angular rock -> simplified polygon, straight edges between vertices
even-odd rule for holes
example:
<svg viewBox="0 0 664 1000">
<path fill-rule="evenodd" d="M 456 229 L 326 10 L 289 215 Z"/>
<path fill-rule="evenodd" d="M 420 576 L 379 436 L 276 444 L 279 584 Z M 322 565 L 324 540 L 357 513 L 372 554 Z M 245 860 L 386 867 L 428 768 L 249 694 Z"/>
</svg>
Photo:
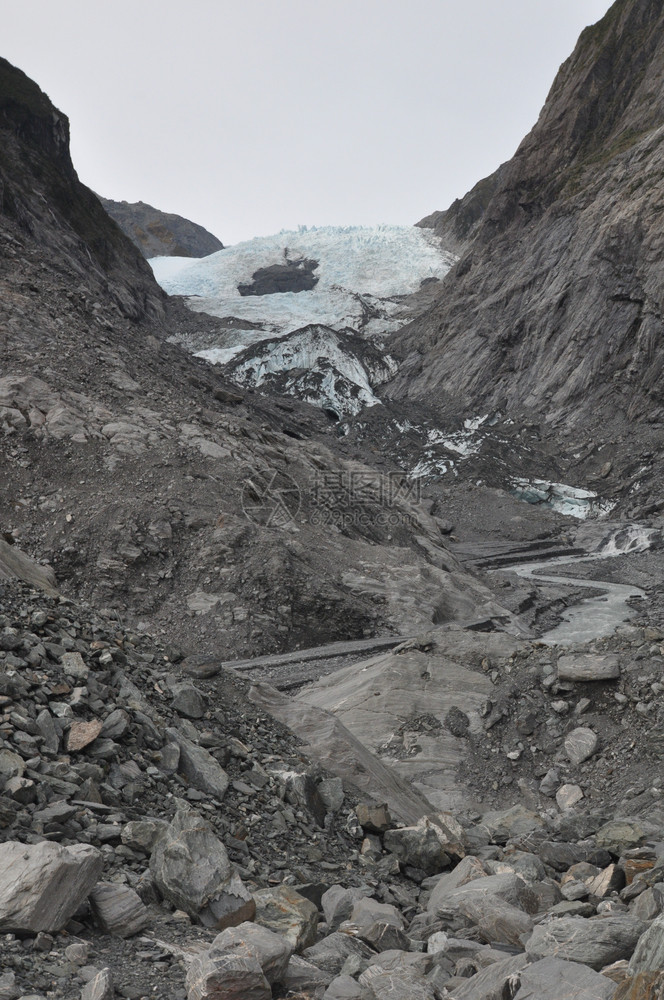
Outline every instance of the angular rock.
<svg viewBox="0 0 664 1000">
<path fill-rule="evenodd" d="M 579 727 L 570 732 L 565 739 L 565 749 L 571 764 L 577 766 L 589 758 L 596 750 L 598 743 L 598 737 L 594 731 L 586 727 Z"/>
<path fill-rule="evenodd" d="M 157 842 L 165 833 L 168 828 L 168 822 L 158 819 L 136 820 L 128 822 L 122 829 L 121 837 L 122 843 L 134 850 L 150 853 Z"/>
<path fill-rule="evenodd" d="M 437 993 L 433 984 L 420 974 L 412 970 L 395 970 L 387 971 L 378 966 L 371 966 L 360 975 L 358 981 L 360 985 L 369 991 L 369 996 L 378 1000 L 437 1000 Z"/>
<path fill-rule="evenodd" d="M 423 817 L 416 825 L 387 831 L 384 835 L 383 842 L 385 849 L 393 854 L 405 865 L 422 870 L 428 875 L 436 874 L 450 867 L 452 857 L 458 858 L 464 856 L 465 850 L 459 838 L 451 841 L 443 827 L 428 817 Z"/>
<path fill-rule="evenodd" d="M 209 957 L 213 958 L 226 954 L 253 956 L 258 962 L 265 977 L 271 985 L 283 983 L 293 950 L 292 945 L 282 936 L 256 923 L 245 922 L 235 927 L 226 929 L 215 938 L 209 952 Z"/>
<path fill-rule="evenodd" d="M 369 995 L 365 989 L 354 979 L 348 975 L 342 974 L 334 979 L 329 985 L 323 996 L 323 1000 L 368 1000 Z"/>
<path fill-rule="evenodd" d="M 271 1000 L 272 990 L 256 958 L 239 954 L 228 954 L 215 957 L 208 955 L 194 957 L 188 968 L 185 982 L 188 1000 Z"/>
<path fill-rule="evenodd" d="M 99 720 L 92 720 L 88 722 L 73 721 L 67 733 L 66 747 L 68 752 L 75 752 L 84 748 L 95 741 L 100 734 L 103 723 Z"/>
<path fill-rule="evenodd" d="M 92 911 L 99 926 L 104 933 L 127 939 L 143 930 L 149 921 L 148 910 L 136 892 L 127 885 L 111 883 L 98 883 L 92 891 L 89 898 Z"/>
<path fill-rule="evenodd" d="M 333 977 L 328 973 L 320 969 L 300 956 L 294 954 L 290 960 L 284 977 L 282 985 L 287 994 L 311 994 L 316 997 L 330 984 Z"/>
<path fill-rule="evenodd" d="M 605 681 L 615 679 L 620 676 L 620 662 L 618 656 L 614 654 L 574 654 L 559 657 L 557 666 L 558 678 L 562 680 L 568 680 L 581 682 L 594 681 Z"/>
<path fill-rule="evenodd" d="M 378 920 L 402 929 L 404 925 L 403 917 L 397 908 L 390 904 L 385 904 L 368 897 L 363 897 L 353 907 L 350 918 L 351 923 L 361 929 L 367 928 Z"/>
<path fill-rule="evenodd" d="M 334 976 L 339 975 L 344 964 L 350 956 L 357 956 L 365 961 L 373 956 L 373 950 L 363 942 L 346 934 L 335 932 L 303 951 L 303 957 L 320 969 Z"/>
<path fill-rule="evenodd" d="M 585 879 L 589 894 L 603 899 L 610 895 L 621 891 L 625 885 L 625 876 L 624 871 L 615 864 L 611 864 L 591 879 Z"/>
<path fill-rule="evenodd" d="M 282 936 L 290 943 L 294 951 L 299 952 L 313 945 L 316 939 L 318 920 L 318 909 L 313 903 L 288 886 L 282 885 L 273 888 L 264 889 L 254 894 L 256 922 Z"/>
<path fill-rule="evenodd" d="M 525 954 L 518 954 L 493 963 L 489 967 L 478 972 L 469 978 L 466 983 L 456 988 L 454 994 L 456 1000 L 504 1000 L 512 994 L 509 985 L 513 978 L 517 976 L 526 965 L 528 960 Z"/>
<path fill-rule="evenodd" d="M 533 930 L 533 922 L 529 915 L 520 908 L 497 896 L 487 894 L 477 898 L 471 894 L 457 902 L 458 910 L 476 926 L 482 940 L 488 943 L 497 942 L 520 947 Z"/>
<path fill-rule="evenodd" d="M 25 763 L 22 757 L 12 751 L 5 749 L 0 749 L 0 787 L 10 778 L 15 777 L 23 777 L 25 770 Z"/>
<path fill-rule="evenodd" d="M 128 713 L 122 709 L 115 709 L 103 720 L 100 736 L 114 740 L 122 739 L 130 727 L 131 719 Z"/>
<path fill-rule="evenodd" d="M 97 882 L 103 867 L 101 852 L 88 845 L 65 847 L 49 842 L 27 845 L 16 842 L 0 844 L 0 932 L 53 932 L 61 929 L 84 900 Z"/>
<path fill-rule="evenodd" d="M 76 679 L 85 681 L 90 673 L 90 669 L 85 663 L 80 653 L 76 652 L 66 652 L 59 657 L 65 674 Z"/>
<path fill-rule="evenodd" d="M 115 994 L 114 984 L 112 974 L 110 968 L 104 968 L 97 973 L 86 985 L 81 994 L 81 1000 L 114 1000 Z"/>
<path fill-rule="evenodd" d="M 578 918 L 562 918 L 537 926 L 525 946 L 526 953 L 532 961 L 551 956 L 588 965 L 596 970 L 621 959 L 629 958 L 645 928 L 644 924 L 631 916 L 621 915 L 586 919 Z"/>
<path fill-rule="evenodd" d="M 361 803 L 356 806 L 356 813 L 358 821 L 364 830 L 375 833 L 382 834 L 389 830 L 392 824 L 392 819 L 388 809 L 387 804 L 375 805 Z"/>
<path fill-rule="evenodd" d="M 252 919 L 255 913 L 255 904 L 251 895 L 233 869 L 223 846 L 208 823 L 184 802 L 180 801 L 174 818 L 163 837 L 156 844 L 150 857 L 150 870 L 159 891 L 175 905 L 206 926 L 221 930 Z"/>
<path fill-rule="evenodd" d="M 664 971 L 659 970 L 650 972 L 642 972 L 622 982 L 613 996 L 613 1000 L 661 1000 L 664 995 Z"/>
<path fill-rule="evenodd" d="M 177 729 L 170 728 L 165 731 L 168 736 L 179 748 L 180 752 L 178 766 L 178 770 L 187 780 L 194 787 L 221 801 L 225 795 L 229 782 L 228 775 L 214 757 L 205 749 L 186 739 Z"/>
<path fill-rule="evenodd" d="M 556 794 L 556 801 L 560 809 L 564 811 L 571 809 L 584 797 L 583 791 L 579 785 L 573 784 L 564 784 L 558 790 Z"/>
<path fill-rule="evenodd" d="M 321 906 L 328 928 L 328 933 L 336 931 L 341 923 L 349 919 L 355 903 L 366 896 L 368 890 L 354 887 L 346 888 L 340 885 L 334 884 L 321 897 Z"/>
<path fill-rule="evenodd" d="M 183 682 L 174 686 L 172 708 L 181 716 L 191 719 L 202 719 L 207 709 L 207 701 L 204 695 L 193 685 L 187 682 Z"/>
<path fill-rule="evenodd" d="M 633 976 L 643 972 L 649 972 L 664 969 L 664 913 L 654 919 L 650 926 L 638 940 L 629 964 L 629 972 Z"/>
<path fill-rule="evenodd" d="M 647 833 L 638 821 L 626 819 L 617 819 L 607 822 L 595 833 L 595 841 L 598 847 L 602 847 L 615 854 L 621 854 L 625 851 L 639 846 L 646 839 Z"/>
<path fill-rule="evenodd" d="M 467 855 L 453 871 L 442 876 L 433 888 L 427 908 L 432 914 L 445 905 L 445 900 L 450 893 L 474 880 L 486 878 L 487 874 L 480 860 L 472 855 Z"/>
<path fill-rule="evenodd" d="M 581 964 L 560 959 L 556 957 L 547 957 L 528 966 L 520 972 L 520 986 L 513 1000 L 560 1000 L 564 997 L 570 1000 L 611 1000 L 616 990 L 616 984 Z"/>
<path fill-rule="evenodd" d="M 545 825 L 541 817 L 536 813 L 522 805 L 518 804 L 504 810 L 487 812 L 482 816 L 482 824 L 487 827 L 494 843 L 505 843 L 509 838 L 517 837 L 544 830 Z"/>
</svg>

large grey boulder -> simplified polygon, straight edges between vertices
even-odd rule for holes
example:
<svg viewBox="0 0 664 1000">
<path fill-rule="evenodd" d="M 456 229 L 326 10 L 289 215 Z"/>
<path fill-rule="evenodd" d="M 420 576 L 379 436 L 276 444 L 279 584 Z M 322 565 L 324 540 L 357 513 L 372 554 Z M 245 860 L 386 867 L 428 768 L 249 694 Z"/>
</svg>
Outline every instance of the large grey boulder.
<svg viewBox="0 0 664 1000">
<path fill-rule="evenodd" d="M 52 932 L 62 929 L 79 906 L 86 898 L 98 880 L 103 867 L 102 854 L 90 845 L 77 845 L 65 847 L 49 842 L 28 845 L 17 842 L 8 842 L 0 846 L 0 932 Z"/>
<path fill-rule="evenodd" d="M 198 746 L 187 739 L 176 728 L 167 728 L 166 734 L 172 742 L 177 744 L 180 751 L 178 769 L 183 776 L 193 787 L 220 801 L 222 800 L 228 787 L 229 781 L 228 775 L 217 761 L 205 748 Z"/>
<path fill-rule="evenodd" d="M 229 954 L 214 956 L 208 954 L 194 958 L 187 969 L 186 984 L 188 1000 L 271 1000 L 272 990 L 261 969 L 259 962 L 255 957 L 238 954 Z"/>
<path fill-rule="evenodd" d="M 552 956 L 534 963 L 523 970 L 520 974 L 520 987 L 513 1000 L 559 1000 L 563 997 L 567 1000 L 612 1000 L 617 988 L 616 983 L 579 963 L 566 961 Z"/>
<path fill-rule="evenodd" d="M 370 947 L 358 939 L 339 932 L 335 932 L 303 951 L 303 957 L 322 970 L 335 976 L 339 975 L 347 959 L 352 956 L 356 956 L 364 960 L 370 959 L 374 953 Z"/>
<path fill-rule="evenodd" d="M 481 861 L 472 855 L 468 855 L 449 873 L 442 876 L 433 888 L 427 908 L 430 912 L 434 913 L 445 906 L 445 901 L 453 891 L 472 881 L 486 878 L 487 874 Z"/>
<path fill-rule="evenodd" d="M 318 910 L 314 903 L 302 896 L 297 891 L 285 885 L 261 890 L 254 894 L 256 922 L 285 937 L 295 951 L 301 951 L 314 944 L 316 939 L 318 919 Z"/>
<path fill-rule="evenodd" d="M 527 964 L 527 958 L 525 954 L 519 954 L 495 962 L 475 974 L 455 990 L 455 1000 L 504 1000 L 505 996 L 511 996 L 506 990 L 513 976 L 517 975 Z"/>
<path fill-rule="evenodd" d="M 322 894 L 321 905 L 328 928 L 328 932 L 336 931 L 341 923 L 349 919 L 355 903 L 366 896 L 368 891 L 360 888 L 354 887 L 345 888 L 341 885 L 335 884 Z"/>
<path fill-rule="evenodd" d="M 578 682 L 597 681 L 605 681 L 615 679 L 620 676 L 620 662 L 618 656 L 614 654 L 571 654 L 559 657 L 557 665 L 558 678 L 562 680 L 569 680 Z"/>
<path fill-rule="evenodd" d="M 219 930 L 253 919 L 255 912 L 254 900 L 231 865 L 224 847 L 203 817 L 180 800 L 175 816 L 163 837 L 156 843 L 150 858 L 150 868 L 155 884 L 164 897 L 204 925 Z"/>
<path fill-rule="evenodd" d="M 85 986 L 81 994 L 81 1000 L 114 1000 L 115 992 L 113 978 L 110 968 L 107 967 L 100 970 Z"/>
<path fill-rule="evenodd" d="M 103 933 L 125 938 L 132 936 L 144 929 L 149 920 L 148 910 L 136 892 L 127 885 L 111 883 L 98 883 L 90 894 L 90 905 L 96 921 Z"/>
<path fill-rule="evenodd" d="M 487 943 L 498 942 L 520 947 L 532 932 L 533 922 L 530 916 L 522 909 L 495 895 L 488 894 L 484 895 L 470 894 L 461 898 L 457 904 L 460 911 L 478 929 L 481 939 Z"/>
<path fill-rule="evenodd" d="M 452 831 L 444 822 L 436 822 L 429 817 L 424 817 L 415 825 L 387 831 L 384 835 L 383 841 L 385 849 L 393 854 L 405 865 L 422 870 L 428 875 L 436 874 L 451 866 L 451 858 L 464 857 L 463 831 L 460 827 Z"/>
<path fill-rule="evenodd" d="M 283 982 L 293 950 L 292 945 L 283 937 L 264 927 L 252 922 L 245 922 L 237 926 L 226 929 L 215 938 L 208 954 L 212 958 L 227 954 L 251 956 L 257 959 L 265 977 L 271 985 Z"/>
<path fill-rule="evenodd" d="M 572 917 L 555 919 L 548 923 L 537 926 L 524 947 L 531 961 L 553 956 L 566 960 L 585 964 L 596 970 L 616 961 L 630 958 L 641 935 L 646 928 L 642 922 L 627 914 L 617 914 L 611 916 L 586 919 Z"/>
<path fill-rule="evenodd" d="M 664 969 L 664 913 L 655 918 L 648 929 L 642 934 L 637 943 L 629 965 L 629 973 L 633 976 L 639 973 Z"/>
<path fill-rule="evenodd" d="M 367 990 L 370 996 L 376 1000 L 437 1000 L 438 994 L 433 984 L 420 974 L 413 970 L 385 970 L 378 966 L 371 966 L 362 973 L 358 978 L 359 985 Z"/>
<path fill-rule="evenodd" d="M 475 902 L 480 907 L 486 899 L 497 898 L 525 912 L 535 913 L 537 909 L 537 900 L 534 893 L 518 875 L 511 873 L 505 873 L 472 880 L 448 892 L 440 891 L 438 884 L 432 893 L 428 906 L 429 912 L 450 911 L 465 912 L 466 904 Z"/>
</svg>

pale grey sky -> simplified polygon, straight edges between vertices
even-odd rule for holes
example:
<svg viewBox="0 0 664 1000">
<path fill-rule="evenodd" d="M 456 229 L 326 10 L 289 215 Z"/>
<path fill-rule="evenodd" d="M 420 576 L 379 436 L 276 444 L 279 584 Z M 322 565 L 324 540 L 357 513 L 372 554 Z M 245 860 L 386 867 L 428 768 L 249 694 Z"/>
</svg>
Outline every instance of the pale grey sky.
<svg viewBox="0 0 664 1000">
<path fill-rule="evenodd" d="M 249 0 L 7 0 L 0 0 L 3 21 L 1 54 L 27 72 L 70 118 L 73 160 L 82 180 L 103 196 L 143 201 L 202 223 L 227 244 L 301 225 L 412 223 L 434 210 L 444 208 L 509 156 L 534 123 L 559 65 L 571 52 L 582 27 L 599 19 L 611 5 L 609 0 Z"/>
</svg>

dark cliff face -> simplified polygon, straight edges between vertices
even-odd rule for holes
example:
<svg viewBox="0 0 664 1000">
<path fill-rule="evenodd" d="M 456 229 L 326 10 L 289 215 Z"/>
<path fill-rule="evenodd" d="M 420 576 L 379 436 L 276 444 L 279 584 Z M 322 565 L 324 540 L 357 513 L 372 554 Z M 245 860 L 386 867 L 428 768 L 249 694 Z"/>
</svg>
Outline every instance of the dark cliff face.
<svg viewBox="0 0 664 1000">
<path fill-rule="evenodd" d="M 110 294 L 121 314 L 132 320 L 149 319 L 158 320 L 163 317 L 165 297 L 154 280 L 149 266 L 103 209 L 97 197 L 80 182 L 71 161 L 69 149 L 69 122 L 34 82 L 4 59 L 0 59 L 0 220 L 22 239 L 32 242 L 47 256 L 47 265 L 59 270 L 66 268 L 86 279 L 88 285 L 98 285 L 98 292 Z"/>
<path fill-rule="evenodd" d="M 427 316 L 394 335 L 394 348 L 407 358 L 391 390 L 396 395 L 427 396 L 458 408 L 474 406 L 531 411 L 550 423 L 629 418 L 656 420 L 664 417 L 662 317 L 664 302 L 664 234 L 661 223 L 664 199 L 664 10 L 659 0 L 619 0 L 599 23 L 583 31 L 573 55 L 562 65 L 538 121 L 513 158 L 500 169 L 497 187 L 475 226 L 472 242 L 442 285 L 440 297 Z"/>
<path fill-rule="evenodd" d="M 203 257 L 223 249 L 223 243 L 203 227 L 176 214 L 163 212 L 143 202 L 129 203 L 100 198 L 103 207 L 138 248 L 144 257 L 149 258 L 157 256 L 179 256 L 196 258 Z"/>
</svg>

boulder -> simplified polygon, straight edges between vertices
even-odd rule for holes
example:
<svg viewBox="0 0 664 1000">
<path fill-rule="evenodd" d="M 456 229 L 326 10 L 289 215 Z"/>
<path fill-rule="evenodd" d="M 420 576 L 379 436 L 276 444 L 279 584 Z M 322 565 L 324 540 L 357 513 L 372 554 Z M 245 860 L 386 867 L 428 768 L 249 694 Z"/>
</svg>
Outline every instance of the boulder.
<svg viewBox="0 0 664 1000">
<path fill-rule="evenodd" d="M 281 885 L 276 887 L 262 890 L 254 894 L 255 910 L 255 921 L 265 927 L 286 938 L 294 950 L 299 952 L 313 945 L 316 939 L 318 919 L 318 909 L 313 903 L 288 886 Z"/>
<path fill-rule="evenodd" d="M 385 970 L 378 966 L 371 966 L 362 973 L 358 979 L 359 985 L 365 988 L 372 999 L 379 1000 L 437 1000 L 438 994 L 433 984 L 420 974 L 413 970 Z"/>
<path fill-rule="evenodd" d="M 455 1000 L 504 1000 L 505 996 L 510 996 L 509 985 L 512 980 L 527 964 L 526 954 L 517 954 L 490 964 L 487 968 L 483 969 L 469 978 L 467 982 L 456 988 L 454 994 Z"/>
<path fill-rule="evenodd" d="M 103 968 L 86 984 L 81 994 L 81 1000 L 114 1000 L 115 994 L 114 984 L 112 974 L 110 968 Z"/>
<path fill-rule="evenodd" d="M 328 889 L 321 897 L 321 906 L 328 928 L 328 932 L 336 931 L 341 923 L 349 919 L 355 903 L 367 895 L 368 890 L 352 887 L 348 888 L 335 884 Z"/>
<path fill-rule="evenodd" d="M 255 913 L 254 900 L 232 867 L 224 847 L 208 823 L 184 802 L 180 801 L 174 818 L 163 837 L 157 841 L 150 858 L 150 869 L 155 883 L 161 894 L 177 907 L 183 910 L 206 926 L 221 930 L 252 919 Z"/>
<path fill-rule="evenodd" d="M 481 939 L 488 943 L 496 942 L 511 945 L 519 948 L 532 932 L 533 924 L 531 917 L 520 908 L 493 894 L 480 895 L 470 893 L 457 902 L 458 909 L 478 929 Z"/>
<path fill-rule="evenodd" d="M 427 908 L 432 913 L 445 906 L 445 900 L 450 893 L 474 880 L 486 878 L 487 874 L 481 861 L 472 855 L 468 855 L 448 874 L 443 875 L 436 883 L 432 891 Z"/>
<path fill-rule="evenodd" d="M 228 954 L 252 956 L 258 961 L 265 977 L 270 985 L 283 982 L 285 977 L 293 949 L 290 943 L 285 938 L 258 924 L 251 922 L 245 922 L 237 926 L 226 929 L 215 938 L 209 952 L 209 958 Z"/>
<path fill-rule="evenodd" d="M 320 969 L 310 962 L 298 955 L 292 955 L 282 982 L 282 986 L 287 995 L 294 994 L 311 994 L 317 997 L 331 982 L 334 976 Z"/>
<path fill-rule="evenodd" d="M 389 830 L 392 824 L 392 819 L 386 804 L 375 805 L 371 804 L 359 803 L 356 808 L 356 813 L 358 821 L 364 830 L 380 834 L 384 833 Z"/>
<path fill-rule="evenodd" d="M 620 676 L 620 664 L 618 656 L 614 654 L 571 654 L 558 657 L 557 671 L 559 679 L 581 682 L 594 681 L 605 681 L 615 679 Z"/>
<path fill-rule="evenodd" d="M 325 972 L 335 976 L 339 975 L 347 959 L 352 956 L 367 960 L 374 954 L 371 948 L 361 941 L 346 934 L 334 932 L 303 952 L 303 957 Z"/>
<path fill-rule="evenodd" d="M 585 918 L 565 917 L 537 926 L 524 947 L 531 961 L 551 956 L 570 961 L 583 963 L 596 970 L 621 959 L 629 958 L 645 928 L 643 923 L 626 914 L 619 914 L 606 917 Z"/>
<path fill-rule="evenodd" d="M 564 811 L 568 810 L 574 807 L 584 796 L 582 789 L 578 784 L 567 784 L 561 785 L 556 794 L 556 801 L 560 809 Z"/>
<path fill-rule="evenodd" d="M 451 857 L 460 858 L 466 853 L 460 839 L 451 840 L 442 826 L 434 822 L 428 817 L 423 817 L 416 825 L 389 830 L 384 834 L 383 843 L 386 850 L 394 854 L 402 864 L 422 870 L 427 875 L 436 874 L 451 866 Z"/>
<path fill-rule="evenodd" d="M 664 971 L 659 970 L 650 972 L 642 972 L 633 977 L 627 979 L 621 983 L 613 997 L 613 1000 L 660 1000 L 664 995 Z"/>
<path fill-rule="evenodd" d="M 606 823 L 598 829 L 595 835 L 595 841 L 598 847 L 605 848 L 612 853 L 619 855 L 628 850 L 638 847 L 647 837 L 646 831 L 637 820 L 625 819 L 616 819 Z"/>
<path fill-rule="evenodd" d="M 329 985 L 323 996 L 323 1000 L 369 1000 L 369 994 L 357 981 L 350 976 L 343 974 L 334 979 Z"/>
<path fill-rule="evenodd" d="M 41 931 L 52 932 L 62 929 L 96 884 L 103 868 L 102 854 L 93 847 L 81 844 L 65 847 L 46 841 L 33 845 L 10 841 L 0 845 L 0 931 L 4 933 L 36 932 Z"/>
<path fill-rule="evenodd" d="M 653 920 L 649 927 L 639 938 L 629 964 L 630 975 L 634 976 L 640 973 L 664 969 L 664 913 Z"/>
<path fill-rule="evenodd" d="M 144 929 L 149 920 L 148 910 L 136 892 L 127 885 L 111 883 L 98 883 L 90 894 L 90 904 L 96 921 L 103 933 L 125 938 L 132 936 Z"/>
<path fill-rule="evenodd" d="M 586 727 L 579 727 L 570 732 L 565 739 L 564 746 L 570 762 L 573 766 L 577 766 L 589 758 L 596 750 L 598 743 L 598 737 L 594 731 Z"/>
<path fill-rule="evenodd" d="M 567 961 L 551 956 L 536 962 L 520 971 L 520 986 L 513 1000 L 560 1000 L 564 997 L 570 1000 L 611 1000 L 614 996 L 616 984 L 583 965 L 576 962 Z"/>
<path fill-rule="evenodd" d="M 272 990 L 256 957 L 230 953 L 214 957 L 209 954 L 194 957 L 188 968 L 185 982 L 188 1000 L 271 1000 Z"/>
<path fill-rule="evenodd" d="M 205 749 L 189 741 L 176 728 L 166 728 L 166 734 L 170 740 L 178 746 L 180 751 L 178 765 L 178 772 L 194 787 L 221 802 L 227 790 L 229 782 L 228 775 L 214 757 Z"/>
<path fill-rule="evenodd" d="M 189 719 L 202 719 L 207 709 L 207 701 L 205 697 L 194 685 L 189 682 L 182 682 L 173 686 L 173 698 L 172 707 L 179 715 Z"/>
</svg>

